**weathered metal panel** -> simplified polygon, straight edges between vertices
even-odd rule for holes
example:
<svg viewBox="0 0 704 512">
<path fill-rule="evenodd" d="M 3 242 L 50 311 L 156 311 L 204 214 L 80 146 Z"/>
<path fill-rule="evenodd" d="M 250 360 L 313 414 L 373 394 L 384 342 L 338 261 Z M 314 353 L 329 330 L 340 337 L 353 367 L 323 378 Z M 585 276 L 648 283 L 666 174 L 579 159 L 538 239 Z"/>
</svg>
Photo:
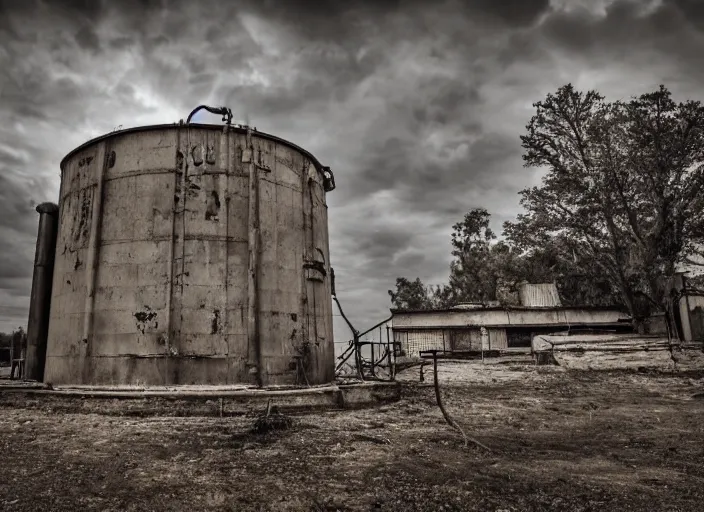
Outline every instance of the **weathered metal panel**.
<svg viewBox="0 0 704 512">
<path fill-rule="evenodd" d="M 683 329 L 683 338 L 687 341 L 704 341 L 704 296 L 694 295 L 690 295 L 680 298 L 680 314 L 682 319 Z"/>
<path fill-rule="evenodd" d="M 489 342 L 489 349 L 495 350 L 499 350 L 508 348 L 507 334 L 505 329 L 496 329 L 488 328 Z"/>
<path fill-rule="evenodd" d="M 522 306 L 531 307 L 560 307 L 561 303 L 557 288 L 555 283 L 546 283 L 536 284 L 524 283 L 519 288 L 519 299 Z"/>
<path fill-rule="evenodd" d="M 172 170 L 176 164 L 176 151 L 178 130 L 158 130 L 160 131 L 132 133 L 122 135 L 118 133 L 110 139 L 111 149 L 115 154 L 113 166 L 109 162 L 106 171 L 106 180 L 120 176 L 134 174 L 144 177 L 146 172 L 157 170 Z M 141 183 L 146 184 L 148 180 L 140 179 Z"/>
<path fill-rule="evenodd" d="M 334 378 L 327 216 L 322 179 L 308 156 L 288 144 L 251 132 L 251 140 L 240 130 L 199 126 L 190 128 L 175 126 L 137 132 L 116 133 L 72 153 L 63 163 L 58 238 L 48 344 L 47 379 L 55 383 L 150 384 L 300 383 L 299 364 L 305 368 L 305 379 L 311 384 L 328 382 Z M 87 266 L 91 253 L 96 255 L 94 269 Z M 252 340 L 257 341 L 260 355 L 253 353 Z M 256 262 L 256 279 L 252 280 L 252 261 Z M 255 322 L 250 321 L 249 311 L 256 311 Z"/>
<path fill-rule="evenodd" d="M 452 350 L 458 351 L 475 350 L 482 350 L 482 337 L 480 328 L 474 328 L 472 329 L 461 329 L 449 331 Z M 487 340 L 483 348 L 487 350 L 498 350 L 507 348 L 507 339 L 505 329 L 487 328 Z"/>
<path fill-rule="evenodd" d="M 455 351 L 481 350 L 481 338 L 479 329 L 475 328 L 476 329 L 467 329 L 451 331 L 452 349 Z"/>
<path fill-rule="evenodd" d="M 86 277 L 86 264 L 88 257 L 88 246 L 92 223 L 96 184 L 96 175 L 103 165 L 95 159 L 100 151 L 98 145 L 76 153 L 71 162 L 65 167 L 60 189 L 59 220 L 48 332 L 46 360 L 44 379 L 49 382 L 78 382 L 81 378 L 82 360 L 80 356 L 85 346 L 82 335 L 86 317 L 85 308 L 88 285 Z"/>
</svg>

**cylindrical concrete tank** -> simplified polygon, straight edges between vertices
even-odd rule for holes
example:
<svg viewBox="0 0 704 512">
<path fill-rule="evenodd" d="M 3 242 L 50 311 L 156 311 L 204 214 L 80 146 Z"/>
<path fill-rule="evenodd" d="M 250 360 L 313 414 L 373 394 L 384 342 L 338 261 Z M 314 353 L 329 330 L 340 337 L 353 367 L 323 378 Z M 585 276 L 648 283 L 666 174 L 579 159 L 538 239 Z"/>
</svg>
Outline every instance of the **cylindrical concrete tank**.
<svg viewBox="0 0 704 512">
<path fill-rule="evenodd" d="M 56 384 L 251 384 L 266 385 L 327 383 L 335 378 L 326 193 L 334 187 L 332 173 L 305 150 L 276 137 L 242 127 L 192 124 L 150 126 L 116 132 L 95 139 L 72 151 L 61 163 L 60 211 L 44 381 Z"/>
</svg>

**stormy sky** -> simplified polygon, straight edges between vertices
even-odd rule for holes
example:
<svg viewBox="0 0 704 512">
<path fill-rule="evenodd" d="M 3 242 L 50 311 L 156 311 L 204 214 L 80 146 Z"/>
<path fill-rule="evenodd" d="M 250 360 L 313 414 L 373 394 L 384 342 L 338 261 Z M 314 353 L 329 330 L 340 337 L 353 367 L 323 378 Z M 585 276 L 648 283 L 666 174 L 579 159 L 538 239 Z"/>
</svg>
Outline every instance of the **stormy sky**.
<svg viewBox="0 0 704 512">
<path fill-rule="evenodd" d="M 580 0 L 314 1 L 74 1 L 0 0 L 0 240 L 0 332 L 26 323 L 37 222 L 36 203 L 58 200 L 59 160 L 76 145 L 118 127 L 175 122 L 200 103 L 230 106 L 236 120 L 302 145 L 334 170 L 338 188 L 328 196 L 332 263 L 336 270 L 338 295 L 350 317 L 360 330 L 388 316 L 388 292 L 397 276 L 420 277 L 427 283 L 442 283 L 448 275 L 450 227 L 470 208 L 483 206 L 493 214 L 495 229 L 519 212 L 517 191 L 540 180 L 537 171 L 522 168 L 519 137 L 532 113 L 531 104 L 570 81 L 580 88 L 596 88 L 610 99 L 625 99 L 665 84 L 679 100 L 704 98 L 704 0 Z M 350 338 L 339 316 L 335 317 L 337 341 Z M 202 118 L 219 124 L 217 116 Z"/>
</svg>

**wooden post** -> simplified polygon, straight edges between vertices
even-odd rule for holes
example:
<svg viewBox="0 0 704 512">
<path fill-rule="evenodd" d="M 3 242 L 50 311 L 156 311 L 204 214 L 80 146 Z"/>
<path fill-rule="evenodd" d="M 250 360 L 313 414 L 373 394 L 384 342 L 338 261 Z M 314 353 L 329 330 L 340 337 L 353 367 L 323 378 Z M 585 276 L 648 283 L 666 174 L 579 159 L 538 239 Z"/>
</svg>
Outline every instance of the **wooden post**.
<svg viewBox="0 0 704 512">
<path fill-rule="evenodd" d="M 389 336 L 390 328 L 388 324 L 386 326 L 386 333 L 387 349 L 389 360 L 388 362 L 389 366 L 389 372 L 391 380 L 395 379 L 394 378 L 394 365 L 395 355 L 394 356 L 395 349 L 395 345 L 392 349 L 390 342 L 390 334 Z"/>
</svg>

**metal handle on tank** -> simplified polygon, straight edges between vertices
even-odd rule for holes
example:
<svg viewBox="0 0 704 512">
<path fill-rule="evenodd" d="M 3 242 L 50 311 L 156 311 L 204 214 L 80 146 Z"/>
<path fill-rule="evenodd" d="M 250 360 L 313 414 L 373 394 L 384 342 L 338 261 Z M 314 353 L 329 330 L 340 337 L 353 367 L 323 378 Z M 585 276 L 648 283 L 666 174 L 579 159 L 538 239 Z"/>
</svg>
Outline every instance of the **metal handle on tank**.
<svg viewBox="0 0 704 512">
<path fill-rule="evenodd" d="M 187 119 L 186 124 L 190 124 L 192 118 L 197 112 L 201 110 L 205 110 L 211 113 L 216 114 L 222 115 L 222 121 L 225 121 L 227 125 L 230 125 L 233 115 L 231 109 L 227 107 L 212 107 L 205 105 L 198 105 L 189 115 Z"/>
<path fill-rule="evenodd" d="M 336 188 L 334 175 L 330 167 L 323 167 L 322 169 L 324 180 L 324 188 L 325 192 L 330 192 Z"/>
</svg>

